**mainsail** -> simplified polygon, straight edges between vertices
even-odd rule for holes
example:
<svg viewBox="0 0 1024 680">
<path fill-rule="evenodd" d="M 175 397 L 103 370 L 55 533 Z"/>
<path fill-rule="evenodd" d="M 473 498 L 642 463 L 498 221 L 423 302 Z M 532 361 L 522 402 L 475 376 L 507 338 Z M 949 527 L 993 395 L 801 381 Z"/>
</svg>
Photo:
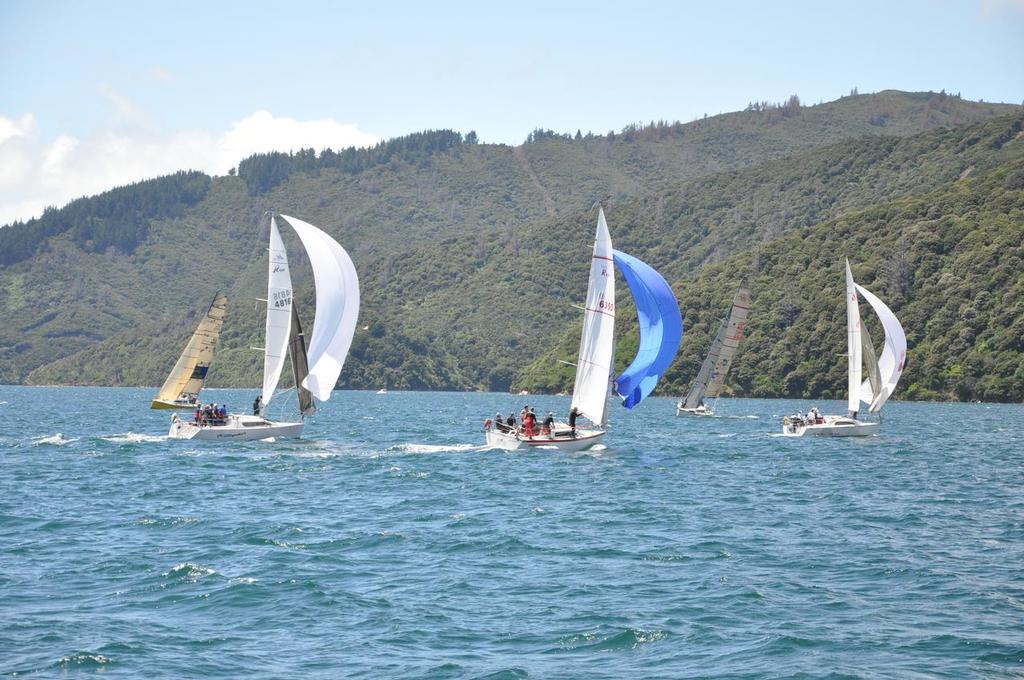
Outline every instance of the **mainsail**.
<svg viewBox="0 0 1024 680">
<path fill-rule="evenodd" d="M 873 390 L 870 379 L 860 387 L 860 398 L 869 403 L 869 412 L 878 412 L 894 391 L 905 367 L 907 344 L 904 330 L 898 319 L 888 306 L 869 291 L 858 284 L 853 285 L 870 304 L 881 322 L 885 333 L 885 342 L 882 354 L 877 363 L 879 386 Z"/>
<path fill-rule="evenodd" d="M 670 286 L 656 270 L 640 260 L 620 251 L 614 250 L 614 263 L 622 272 L 632 293 L 636 306 L 640 330 L 640 341 L 636 357 L 615 382 L 616 390 L 626 408 L 633 408 L 652 392 L 658 381 L 675 357 L 683 337 L 682 317 L 674 294 Z"/>
<path fill-rule="evenodd" d="M 218 293 L 214 299 L 156 397 L 155 401 L 172 402 L 185 395 L 198 395 L 203 386 L 206 375 L 213 358 L 215 349 L 226 311 L 227 300 L 226 296 Z"/>
<path fill-rule="evenodd" d="M 291 324 L 292 288 L 286 251 L 274 218 L 271 217 L 270 236 L 266 326 L 262 396 L 263 409 L 268 406 L 276 389 L 284 364 Z"/>
<path fill-rule="evenodd" d="M 719 326 L 718 332 L 712 342 L 707 355 L 685 398 L 684 408 L 693 409 L 698 407 L 704 398 L 714 368 L 718 363 L 718 359 L 723 345 L 728 322 L 728 319 L 723 319 Z"/>
<path fill-rule="evenodd" d="M 314 396 L 323 401 L 328 400 L 340 373 L 354 334 L 360 303 L 358 277 L 352 261 L 345 250 L 330 236 L 318 228 L 297 218 L 281 215 L 297 233 L 307 253 L 313 270 L 316 293 L 315 318 L 309 346 L 309 373 L 300 384 L 312 392 Z"/>
<path fill-rule="evenodd" d="M 291 329 L 289 345 L 289 353 L 298 399 L 299 410 L 302 415 L 309 415 L 315 412 L 316 410 L 311 392 L 301 384 L 308 374 L 308 362 L 304 334 L 302 330 L 297 308 L 297 304 L 293 301 L 291 309 Z"/>
<path fill-rule="evenodd" d="M 615 290 L 613 249 L 603 210 L 599 209 L 598 223 L 596 230 L 580 346 L 571 406 L 592 422 L 604 426 L 606 419 L 607 400 L 613 357 L 615 306 Z"/>
<path fill-rule="evenodd" d="M 846 286 L 848 345 L 848 407 L 851 417 L 855 416 L 859 409 L 861 384 L 862 380 L 862 352 L 861 329 L 857 293 L 848 260 L 846 260 Z"/>
<path fill-rule="evenodd" d="M 750 294 L 748 289 L 740 287 L 735 294 L 733 303 L 728 316 L 722 322 L 698 374 L 686 397 L 684 407 L 691 409 L 698 407 L 705 397 L 714 398 L 719 396 L 724 385 L 744 332 L 750 304 Z"/>
</svg>

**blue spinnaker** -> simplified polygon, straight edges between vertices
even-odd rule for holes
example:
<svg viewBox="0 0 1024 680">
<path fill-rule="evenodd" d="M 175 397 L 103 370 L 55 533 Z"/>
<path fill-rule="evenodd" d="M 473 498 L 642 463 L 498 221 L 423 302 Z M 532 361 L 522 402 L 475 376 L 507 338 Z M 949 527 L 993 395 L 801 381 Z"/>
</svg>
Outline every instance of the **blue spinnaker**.
<svg viewBox="0 0 1024 680">
<path fill-rule="evenodd" d="M 653 391 L 659 379 L 675 358 L 683 337 L 682 316 L 674 294 L 665 279 L 654 269 L 640 260 L 615 249 L 614 262 L 626 279 L 636 304 L 640 330 L 640 342 L 638 352 L 632 363 L 615 381 L 616 391 L 623 400 L 623 405 L 631 410 Z"/>
</svg>

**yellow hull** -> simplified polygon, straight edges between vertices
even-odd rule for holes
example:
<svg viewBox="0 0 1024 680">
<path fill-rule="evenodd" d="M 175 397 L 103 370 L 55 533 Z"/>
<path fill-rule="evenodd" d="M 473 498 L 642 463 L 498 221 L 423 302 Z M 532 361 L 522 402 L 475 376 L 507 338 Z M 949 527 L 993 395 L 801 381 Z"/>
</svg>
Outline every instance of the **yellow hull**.
<svg viewBox="0 0 1024 680">
<path fill-rule="evenodd" d="M 151 404 L 151 409 L 170 410 L 195 410 L 196 406 L 195 404 L 190 404 L 178 403 L 154 399 Z"/>
</svg>

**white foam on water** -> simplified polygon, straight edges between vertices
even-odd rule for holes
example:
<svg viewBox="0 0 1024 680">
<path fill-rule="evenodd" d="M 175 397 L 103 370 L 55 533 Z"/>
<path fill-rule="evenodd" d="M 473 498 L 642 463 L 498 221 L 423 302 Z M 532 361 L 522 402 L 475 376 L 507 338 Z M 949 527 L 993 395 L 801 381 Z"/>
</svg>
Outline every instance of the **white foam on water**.
<svg viewBox="0 0 1024 680">
<path fill-rule="evenodd" d="M 402 444 L 390 447 L 388 452 L 397 452 L 419 454 L 424 454 L 454 452 L 464 452 L 478 450 L 485 450 L 487 447 L 470 444 L 437 445 L 419 444 Z"/>
<path fill-rule="evenodd" d="M 63 446 L 78 441 L 80 438 L 65 438 L 62 433 L 57 433 L 50 436 L 33 438 L 32 443 L 33 446 L 49 445 Z"/>
<path fill-rule="evenodd" d="M 117 443 L 122 443 L 163 442 L 169 439 L 169 435 L 152 435 L 128 432 L 123 434 L 111 435 L 100 437 L 106 441 Z"/>
</svg>

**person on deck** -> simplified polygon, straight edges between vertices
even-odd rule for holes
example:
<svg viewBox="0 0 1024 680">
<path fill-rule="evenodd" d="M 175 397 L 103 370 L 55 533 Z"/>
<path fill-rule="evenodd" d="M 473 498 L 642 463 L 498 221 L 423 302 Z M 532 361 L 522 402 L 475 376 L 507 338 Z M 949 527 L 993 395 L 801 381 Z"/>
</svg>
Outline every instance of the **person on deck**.
<svg viewBox="0 0 1024 680">
<path fill-rule="evenodd" d="M 514 434 L 516 431 L 516 421 L 515 417 L 514 412 L 510 412 L 510 413 L 507 419 L 507 424 L 509 432 Z"/>
<path fill-rule="evenodd" d="M 504 422 L 503 417 L 500 412 L 497 412 L 494 418 L 494 425 L 496 429 L 500 432 L 507 432 L 507 428 Z"/>
<path fill-rule="evenodd" d="M 568 421 L 571 431 L 571 436 L 576 438 L 576 423 L 577 419 L 580 413 L 574 405 L 569 412 Z"/>
<path fill-rule="evenodd" d="M 222 404 L 219 409 L 218 416 L 221 424 L 226 424 L 227 412 L 226 405 Z"/>
<path fill-rule="evenodd" d="M 524 417 L 523 423 L 526 436 L 532 438 L 535 433 L 536 417 L 531 411 L 527 411 Z"/>
<path fill-rule="evenodd" d="M 259 416 L 262 403 L 262 399 L 261 395 L 257 395 L 257 396 L 253 403 L 253 416 Z"/>
<path fill-rule="evenodd" d="M 541 434 L 553 437 L 554 433 L 554 419 L 553 412 L 549 412 L 543 423 Z"/>
</svg>

